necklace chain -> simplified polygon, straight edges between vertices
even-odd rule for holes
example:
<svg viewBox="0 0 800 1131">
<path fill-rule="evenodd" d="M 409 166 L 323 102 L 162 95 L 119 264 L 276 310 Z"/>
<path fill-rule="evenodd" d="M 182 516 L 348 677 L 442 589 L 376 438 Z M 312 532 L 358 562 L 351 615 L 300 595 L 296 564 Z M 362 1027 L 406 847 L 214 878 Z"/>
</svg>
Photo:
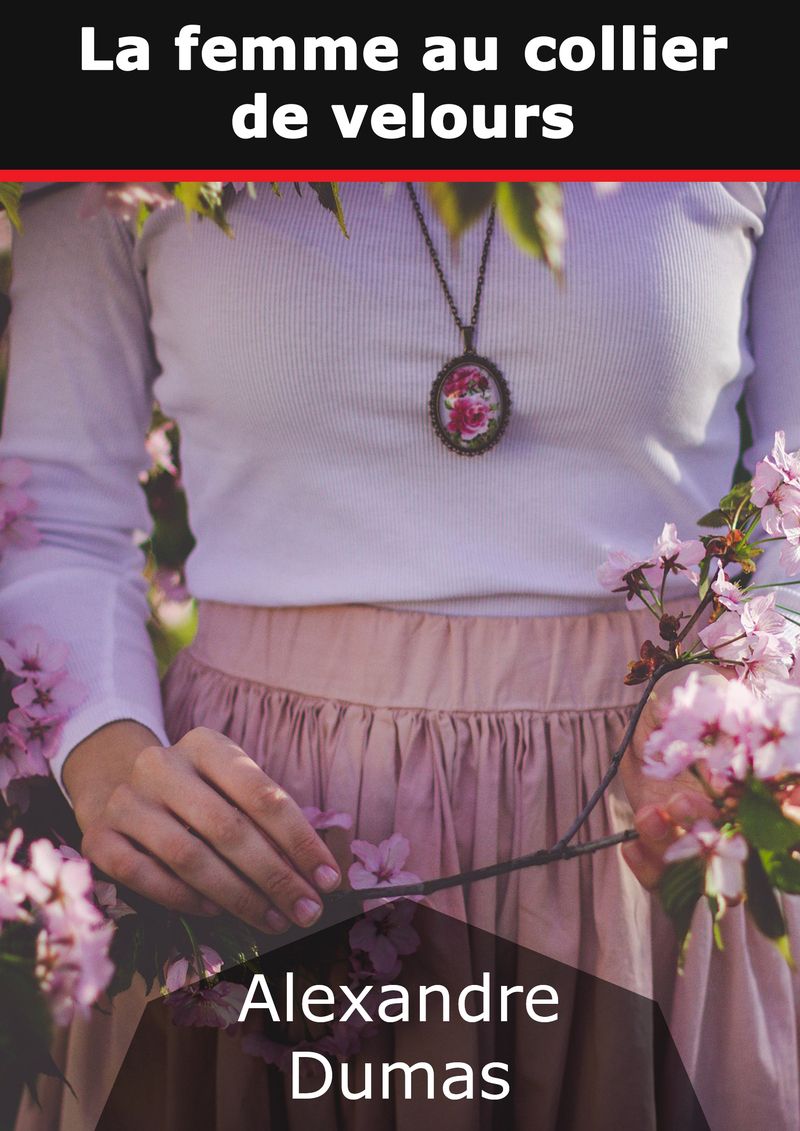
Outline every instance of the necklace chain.
<svg viewBox="0 0 800 1131">
<path fill-rule="evenodd" d="M 413 185 L 407 181 L 406 186 L 429 253 L 435 268 L 454 320 L 464 337 L 467 350 L 472 350 L 472 341 L 477 325 L 489 251 L 495 224 L 495 204 L 491 206 L 480 262 L 470 323 L 464 325 L 446 279 L 440 260 L 427 225 Z"/>
</svg>

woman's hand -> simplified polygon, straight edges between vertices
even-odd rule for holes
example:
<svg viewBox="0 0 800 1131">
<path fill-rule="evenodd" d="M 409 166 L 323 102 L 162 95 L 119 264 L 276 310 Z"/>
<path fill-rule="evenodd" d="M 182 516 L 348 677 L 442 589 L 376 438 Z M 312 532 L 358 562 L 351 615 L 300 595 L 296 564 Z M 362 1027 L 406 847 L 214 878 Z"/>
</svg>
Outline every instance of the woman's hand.
<svg viewBox="0 0 800 1131">
<path fill-rule="evenodd" d="M 624 859 L 644 887 L 651 890 L 657 887 L 665 868 L 663 854 L 679 835 L 702 817 L 714 821 L 718 813 L 696 778 L 688 771 L 671 780 L 665 781 L 646 776 L 643 771 L 643 755 L 644 745 L 649 734 L 659 726 L 659 706 L 667 701 L 673 689 L 686 680 L 690 668 L 683 668 L 667 674 L 657 684 L 646 705 L 636 729 L 633 740 L 620 765 L 620 775 L 635 816 L 635 826 L 640 838 L 623 845 L 621 849 Z M 719 679 L 724 677 L 714 672 L 705 678 Z"/>
<path fill-rule="evenodd" d="M 286 930 L 291 922 L 308 927 L 322 912 L 319 894 L 337 888 L 341 877 L 335 859 L 293 800 L 241 749 L 223 735 L 202 727 L 191 731 L 172 747 L 163 747 L 149 730 L 132 721 L 109 723 L 76 747 L 65 763 L 63 778 L 83 833 L 82 852 L 111 877 L 164 906 L 187 913 L 213 915 L 224 909 L 267 934 Z"/>
</svg>

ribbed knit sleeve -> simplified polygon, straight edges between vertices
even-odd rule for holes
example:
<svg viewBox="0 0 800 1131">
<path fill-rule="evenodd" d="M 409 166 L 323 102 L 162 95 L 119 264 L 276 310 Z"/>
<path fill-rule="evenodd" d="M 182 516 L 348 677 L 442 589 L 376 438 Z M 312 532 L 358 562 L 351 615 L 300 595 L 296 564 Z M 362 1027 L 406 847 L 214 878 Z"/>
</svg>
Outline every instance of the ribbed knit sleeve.
<svg viewBox="0 0 800 1131">
<path fill-rule="evenodd" d="M 82 189 L 78 187 L 45 192 L 25 201 L 23 232 L 14 245 L 9 379 L 0 456 L 24 458 L 34 470 L 24 488 L 37 504 L 32 517 L 42 536 L 37 548 L 7 550 L 0 565 L 0 634 L 11 639 L 24 625 L 39 624 L 49 636 L 70 645 L 69 672 L 86 686 L 87 698 L 68 720 L 51 765 L 57 780 L 70 749 L 100 727 L 115 720 L 136 719 L 164 739 L 157 671 L 146 627 L 147 608 L 141 552 L 134 543 L 134 530 L 149 529 L 149 517 L 137 474 L 147 463 L 144 440 L 152 403 L 151 387 L 156 367 L 149 339 L 147 301 L 143 283 L 131 260 L 131 237 L 123 225 L 105 212 L 90 220 L 78 220 Z"/>
<path fill-rule="evenodd" d="M 771 183 L 767 191 L 767 212 L 764 230 L 758 242 L 751 288 L 748 337 L 755 367 L 746 386 L 746 404 L 754 441 L 744 458 L 751 472 L 757 462 L 771 451 L 776 430 L 785 430 L 787 449 L 800 450 L 800 183 Z M 767 546 L 758 568 L 760 583 L 785 582 L 788 578 L 779 563 L 780 543 Z M 800 587 L 781 587 L 779 603 L 800 613 Z"/>
</svg>

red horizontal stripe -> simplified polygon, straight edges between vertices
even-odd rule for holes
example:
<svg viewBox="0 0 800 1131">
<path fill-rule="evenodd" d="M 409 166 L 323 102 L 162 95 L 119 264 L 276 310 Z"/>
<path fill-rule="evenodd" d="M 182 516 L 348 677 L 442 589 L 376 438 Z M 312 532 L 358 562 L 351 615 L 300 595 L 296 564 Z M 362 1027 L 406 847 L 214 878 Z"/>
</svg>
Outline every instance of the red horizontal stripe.
<svg viewBox="0 0 800 1131">
<path fill-rule="evenodd" d="M 277 169 L 273 170 L 235 169 L 0 169 L 0 179 L 18 181 L 210 181 L 218 180 L 255 181 L 308 181 L 312 180 L 350 182 L 371 181 L 514 181 L 547 180 L 571 182 L 612 180 L 617 181 L 679 181 L 736 180 L 800 181 L 800 169 L 528 169 L 524 170 L 492 169 L 467 170 L 459 169 Z"/>
</svg>

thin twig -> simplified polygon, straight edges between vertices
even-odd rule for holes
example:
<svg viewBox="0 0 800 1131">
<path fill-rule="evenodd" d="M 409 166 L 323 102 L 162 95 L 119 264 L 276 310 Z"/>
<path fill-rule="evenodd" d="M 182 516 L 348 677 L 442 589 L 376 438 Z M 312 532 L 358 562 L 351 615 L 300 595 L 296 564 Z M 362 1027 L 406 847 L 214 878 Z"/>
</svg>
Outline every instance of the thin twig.
<svg viewBox="0 0 800 1131">
<path fill-rule="evenodd" d="M 675 641 L 676 646 L 680 644 L 686 637 L 691 629 L 698 620 L 704 611 L 713 600 L 714 595 L 710 587 L 708 591 L 691 617 L 680 633 Z"/>
<path fill-rule="evenodd" d="M 648 699 L 657 682 L 669 671 L 681 666 L 677 663 L 665 663 L 655 671 L 648 681 L 626 727 L 621 744 L 612 756 L 610 763 L 599 784 L 568 829 L 554 845 L 552 851 L 563 849 L 572 839 L 586 821 L 593 810 L 600 801 L 617 772 L 623 757 L 633 737 L 635 730 Z"/>
<path fill-rule="evenodd" d="M 327 900 L 338 903 L 350 899 L 360 902 L 364 900 L 392 898 L 406 896 L 424 896 L 450 887 L 461 886 L 526 868 L 545 865 L 554 862 L 592 854 L 597 851 L 636 839 L 639 835 L 633 828 L 625 830 L 585 844 L 555 846 L 550 849 L 541 849 L 527 855 L 449 876 L 408 884 L 365 888 L 332 893 Z"/>
<path fill-rule="evenodd" d="M 635 838 L 638 834 L 632 829 L 580 845 L 572 846 L 570 842 L 588 819 L 591 813 L 602 798 L 616 774 L 623 757 L 631 742 L 637 725 L 650 695 L 658 681 L 668 672 L 684 665 L 678 660 L 662 664 L 648 680 L 630 718 L 619 746 L 612 756 L 609 765 L 600 782 L 567 830 L 550 849 L 540 849 L 530 854 L 453 875 L 405 885 L 394 885 L 333 893 L 329 898 L 336 901 L 355 897 L 359 900 L 386 898 L 389 890 L 394 898 L 409 895 L 428 895 L 437 891 L 495 877 L 533 866 L 539 866 L 594 852 Z"/>
</svg>

